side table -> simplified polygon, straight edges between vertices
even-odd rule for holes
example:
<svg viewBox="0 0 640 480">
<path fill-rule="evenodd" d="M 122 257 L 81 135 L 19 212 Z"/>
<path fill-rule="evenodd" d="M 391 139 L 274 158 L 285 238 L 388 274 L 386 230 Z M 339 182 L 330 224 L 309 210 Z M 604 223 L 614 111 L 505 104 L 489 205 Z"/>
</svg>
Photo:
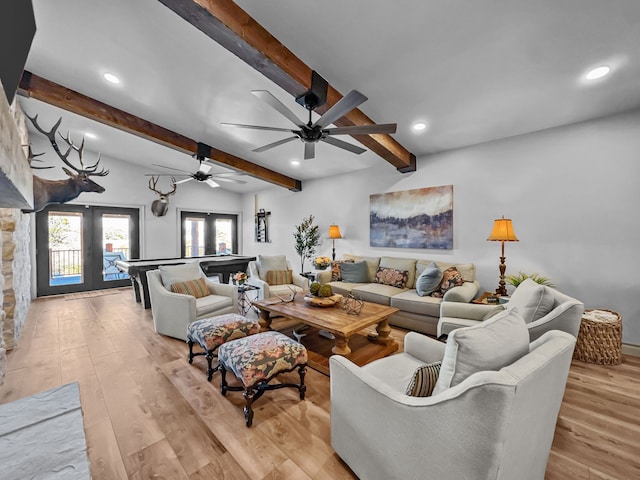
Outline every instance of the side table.
<svg viewBox="0 0 640 480">
<path fill-rule="evenodd" d="M 237 285 L 238 293 L 238 312 L 245 317 L 252 305 L 252 301 L 248 298 L 248 292 L 256 291 L 260 289 L 260 287 L 246 283 Z M 258 296 L 256 292 L 256 298 Z"/>
<path fill-rule="evenodd" d="M 584 362 L 605 365 L 617 365 L 622 363 L 621 351 L 622 341 L 622 323 L 620 314 L 611 310 L 601 309 L 586 309 L 583 315 L 574 351 L 573 358 Z"/>
</svg>

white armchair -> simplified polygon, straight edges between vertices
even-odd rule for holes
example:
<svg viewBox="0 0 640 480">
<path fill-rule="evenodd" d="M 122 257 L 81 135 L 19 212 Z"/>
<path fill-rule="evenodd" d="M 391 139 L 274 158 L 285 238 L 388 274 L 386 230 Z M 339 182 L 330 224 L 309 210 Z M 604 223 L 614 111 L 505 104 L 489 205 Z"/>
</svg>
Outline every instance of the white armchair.
<svg viewBox="0 0 640 480">
<path fill-rule="evenodd" d="M 473 325 L 489 318 L 496 313 L 505 310 L 517 309 L 518 313 L 523 316 L 528 327 L 531 341 L 536 339 L 549 330 L 562 330 L 576 337 L 578 336 L 582 316 L 584 309 L 583 303 L 551 287 L 540 285 L 529 278 L 520 284 L 510 298 L 508 303 L 501 305 L 464 304 L 456 302 L 442 302 L 440 309 L 440 317 L 437 327 L 437 337 L 450 334 L 454 329 Z"/>
<path fill-rule="evenodd" d="M 277 295 L 282 296 L 286 296 L 290 295 L 292 290 L 297 292 L 301 292 L 308 289 L 308 279 L 294 271 L 289 260 L 283 255 L 271 256 L 266 256 L 258 255 L 258 260 L 249 262 L 247 270 L 248 283 L 260 288 L 259 298 L 269 298 Z M 291 282 L 284 282 L 276 285 L 268 283 L 269 271 L 278 272 L 291 271 Z"/>
<path fill-rule="evenodd" d="M 381 359 L 360 368 L 342 356 L 330 357 L 331 409 L 331 443 L 336 452 L 362 480 L 424 479 L 443 480 L 543 480 L 576 339 L 565 332 L 551 331 L 530 344 L 530 352 L 501 368 L 481 370 L 471 374 L 458 383 L 428 397 L 406 396 L 405 391 L 416 368 L 447 357 L 445 344 L 411 331 L 405 338 L 405 352 Z M 526 331 L 522 326 L 526 350 L 528 345 Z M 445 370 L 445 363 L 443 359 L 440 378 Z"/>
<path fill-rule="evenodd" d="M 187 327 L 192 321 L 212 316 L 238 312 L 238 295 L 237 286 L 215 283 L 209 280 L 200 269 L 197 263 L 162 268 L 171 270 L 174 276 L 177 268 L 180 273 L 175 277 L 177 281 L 191 280 L 197 278 L 204 278 L 210 294 L 200 298 L 179 293 L 173 293 L 170 289 L 171 281 L 166 281 L 167 287 L 163 281 L 160 270 L 151 270 L 147 272 L 147 277 L 154 327 L 157 333 L 184 340 L 186 341 Z"/>
</svg>

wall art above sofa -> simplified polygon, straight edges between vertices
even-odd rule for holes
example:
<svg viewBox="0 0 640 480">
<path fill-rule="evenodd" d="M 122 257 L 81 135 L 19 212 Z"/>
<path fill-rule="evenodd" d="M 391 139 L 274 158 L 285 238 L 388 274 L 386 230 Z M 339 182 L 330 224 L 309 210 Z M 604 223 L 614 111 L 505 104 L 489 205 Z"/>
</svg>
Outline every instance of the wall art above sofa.
<svg viewBox="0 0 640 480">
<path fill-rule="evenodd" d="M 453 185 L 441 186 L 370 195 L 370 246 L 376 247 L 441 249 L 453 250 Z"/>
</svg>

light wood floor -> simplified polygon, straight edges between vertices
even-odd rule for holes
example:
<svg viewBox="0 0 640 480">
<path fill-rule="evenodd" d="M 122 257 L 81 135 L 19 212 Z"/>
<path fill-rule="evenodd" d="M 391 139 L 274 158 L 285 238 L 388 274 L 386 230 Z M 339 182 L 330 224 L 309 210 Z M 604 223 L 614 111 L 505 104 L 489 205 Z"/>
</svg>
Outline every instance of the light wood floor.
<svg viewBox="0 0 640 480">
<path fill-rule="evenodd" d="M 244 427 L 241 392 L 230 392 L 226 398 L 219 394 L 219 374 L 210 384 L 205 379 L 203 358 L 198 356 L 190 366 L 186 361 L 186 345 L 182 342 L 157 335 L 153 330 L 150 312 L 135 304 L 131 291 L 125 290 L 116 294 L 76 299 L 53 297 L 34 301 L 17 349 L 10 352 L 5 383 L 0 389 L 0 405 L 72 381 L 79 381 L 92 476 L 96 480 L 163 478 L 168 479 L 354 479 L 354 475 L 332 450 L 330 444 L 330 403 L 328 378 L 312 370 L 307 373 L 307 401 L 300 402 L 294 389 L 284 389 L 268 392 L 255 405 L 254 427 Z M 626 480 L 640 478 L 640 358 L 626 356 L 622 366 L 609 367 L 573 362 L 546 476 L 547 480 L 574 479 Z M 405 332 L 394 328 L 393 336 L 402 341 Z"/>
</svg>

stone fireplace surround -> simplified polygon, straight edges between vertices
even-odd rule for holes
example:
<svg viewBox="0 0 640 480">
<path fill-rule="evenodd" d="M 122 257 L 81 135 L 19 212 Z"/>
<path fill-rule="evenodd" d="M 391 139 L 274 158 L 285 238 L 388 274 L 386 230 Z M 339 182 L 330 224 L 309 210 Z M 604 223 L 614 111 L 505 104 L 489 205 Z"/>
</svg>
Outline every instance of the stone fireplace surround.
<svg viewBox="0 0 640 480">
<path fill-rule="evenodd" d="M 0 83 L 0 385 L 3 385 L 6 368 L 6 352 L 16 346 L 29 308 L 31 298 L 30 277 L 31 264 L 29 247 L 30 243 L 30 214 L 21 213 L 21 208 L 31 208 L 33 199 L 32 174 L 28 163 L 25 145 L 28 145 L 28 133 L 24 116 L 16 100 L 9 106 Z"/>
</svg>

